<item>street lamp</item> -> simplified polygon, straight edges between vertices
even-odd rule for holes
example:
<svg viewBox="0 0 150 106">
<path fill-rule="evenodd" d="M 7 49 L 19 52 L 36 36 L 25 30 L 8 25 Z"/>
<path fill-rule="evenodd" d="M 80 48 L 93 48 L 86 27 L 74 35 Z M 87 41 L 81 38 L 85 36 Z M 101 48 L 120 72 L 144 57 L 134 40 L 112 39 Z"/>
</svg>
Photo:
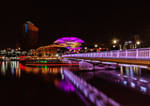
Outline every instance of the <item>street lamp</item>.
<svg viewBox="0 0 150 106">
<path fill-rule="evenodd" d="M 140 41 L 136 41 L 135 46 L 135 48 L 140 47 L 141 43 Z"/>
<path fill-rule="evenodd" d="M 96 44 L 93 46 L 96 48 L 99 46 Z"/>
<path fill-rule="evenodd" d="M 117 40 L 113 40 L 113 44 L 116 44 L 117 42 Z"/>
<path fill-rule="evenodd" d="M 136 44 L 139 45 L 142 43 L 139 41 L 137 41 Z"/>
<path fill-rule="evenodd" d="M 135 45 L 135 49 L 136 48 L 141 46 L 141 42 L 140 41 L 136 41 Z"/>
</svg>

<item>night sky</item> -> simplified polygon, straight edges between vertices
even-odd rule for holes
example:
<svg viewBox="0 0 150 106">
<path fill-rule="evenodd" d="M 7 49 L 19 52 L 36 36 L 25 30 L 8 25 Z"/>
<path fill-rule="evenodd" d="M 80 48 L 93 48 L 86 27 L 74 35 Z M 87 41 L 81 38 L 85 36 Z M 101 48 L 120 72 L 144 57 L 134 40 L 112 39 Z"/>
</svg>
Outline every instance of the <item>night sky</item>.
<svg viewBox="0 0 150 106">
<path fill-rule="evenodd" d="M 88 44 L 95 42 L 111 42 L 112 38 L 117 38 L 121 40 L 129 40 L 134 38 L 134 35 L 139 35 L 141 41 L 146 42 L 144 43 L 150 42 L 150 10 L 149 3 L 139 2 L 132 2 L 134 3 L 128 2 L 124 3 L 122 2 L 118 2 L 110 1 L 112 2 L 101 3 L 93 8 L 89 5 L 85 7 L 81 6 L 80 7 L 76 6 L 61 6 L 57 5 L 52 7 L 53 6 L 45 2 L 34 2 L 30 1 L 30 2 L 25 1 L 15 2 L 14 1 L 7 3 L 1 3 L 0 12 L 0 37 L 1 35 L 0 44 L 0 48 L 11 47 L 15 47 L 16 43 L 18 39 L 21 35 L 22 27 L 23 23 L 28 20 L 31 21 L 40 28 L 39 35 L 39 41 L 46 44 L 50 44 L 57 39 L 64 36 L 75 36 L 80 38 L 84 40 Z"/>
</svg>

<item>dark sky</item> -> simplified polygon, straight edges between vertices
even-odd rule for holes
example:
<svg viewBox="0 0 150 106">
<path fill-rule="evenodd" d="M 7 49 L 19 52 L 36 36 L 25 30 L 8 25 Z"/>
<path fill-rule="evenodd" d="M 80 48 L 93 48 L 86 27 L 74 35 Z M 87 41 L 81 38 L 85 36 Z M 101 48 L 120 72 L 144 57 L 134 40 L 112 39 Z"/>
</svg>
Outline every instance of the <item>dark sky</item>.
<svg viewBox="0 0 150 106">
<path fill-rule="evenodd" d="M 103 3 L 103 2 L 93 8 L 90 4 L 85 7 L 81 5 L 79 7 L 70 5 L 68 7 L 64 6 L 56 5 L 51 5 L 47 2 L 34 2 L 30 1 L 30 2 L 25 1 L 15 2 L 14 1 L 7 3 L 1 3 L 0 12 L 0 37 L 1 35 L 0 44 L 0 48 L 9 47 L 15 47 L 16 41 L 21 35 L 21 30 L 23 23 L 27 20 L 29 20 L 36 24 L 40 28 L 39 34 L 40 40 L 47 43 L 51 43 L 57 39 L 64 36 L 76 36 L 82 38 L 86 43 L 99 42 L 110 42 L 112 38 L 117 38 L 123 40 L 128 40 L 132 39 L 135 35 L 139 35 L 141 40 L 145 42 L 150 42 L 150 10 L 149 3 L 143 2 L 132 2 L 134 3 L 128 2 L 116 2 L 112 1 Z"/>
</svg>

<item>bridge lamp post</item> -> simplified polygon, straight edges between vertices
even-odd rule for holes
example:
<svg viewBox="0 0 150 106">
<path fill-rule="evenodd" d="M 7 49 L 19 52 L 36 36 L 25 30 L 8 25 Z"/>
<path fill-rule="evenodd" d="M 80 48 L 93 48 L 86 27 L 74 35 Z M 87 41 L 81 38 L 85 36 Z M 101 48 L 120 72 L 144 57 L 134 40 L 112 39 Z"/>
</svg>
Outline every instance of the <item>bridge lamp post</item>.
<svg viewBox="0 0 150 106">
<path fill-rule="evenodd" d="M 139 41 L 137 41 L 136 44 L 139 45 L 142 43 Z"/>
<path fill-rule="evenodd" d="M 117 44 L 118 41 L 117 40 L 113 40 L 113 44 Z"/>
<path fill-rule="evenodd" d="M 141 42 L 140 41 L 136 41 L 135 48 L 138 48 L 136 47 L 141 45 Z"/>
<path fill-rule="evenodd" d="M 123 45 L 119 44 L 119 40 L 115 39 L 111 42 L 113 43 L 113 48 L 117 47 L 117 44 L 120 51 L 121 49 L 122 51 L 122 46 Z"/>
<path fill-rule="evenodd" d="M 116 48 L 118 44 L 119 50 L 121 50 L 121 45 L 119 44 L 119 40 L 115 39 L 113 41 L 112 39 L 113 48 Z"/>
<path fill-rule="evenodd" d="M 96 44 L 93 46 L 96 48 L 99 46 Z"/>
</svg>

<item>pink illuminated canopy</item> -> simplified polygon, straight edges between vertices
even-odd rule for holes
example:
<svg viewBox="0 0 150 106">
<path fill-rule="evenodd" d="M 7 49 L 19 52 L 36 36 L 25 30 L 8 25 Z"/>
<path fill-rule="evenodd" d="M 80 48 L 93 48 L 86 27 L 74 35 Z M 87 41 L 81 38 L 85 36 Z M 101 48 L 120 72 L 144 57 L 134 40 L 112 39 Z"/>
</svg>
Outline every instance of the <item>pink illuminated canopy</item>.
<svg viewBox="0 0 150 106">
<path fill-rule="evenodd" d="M 75 50 L 76 49 L 81 49 L 81 47 L 80 47 L 83 42 L 84 44 L 84 41 L 76 37 L 63 37 L 59 39 L 54 42 L 55 43 L 56 43 L 65 47 L 69 49 Z"/>
</svg>

